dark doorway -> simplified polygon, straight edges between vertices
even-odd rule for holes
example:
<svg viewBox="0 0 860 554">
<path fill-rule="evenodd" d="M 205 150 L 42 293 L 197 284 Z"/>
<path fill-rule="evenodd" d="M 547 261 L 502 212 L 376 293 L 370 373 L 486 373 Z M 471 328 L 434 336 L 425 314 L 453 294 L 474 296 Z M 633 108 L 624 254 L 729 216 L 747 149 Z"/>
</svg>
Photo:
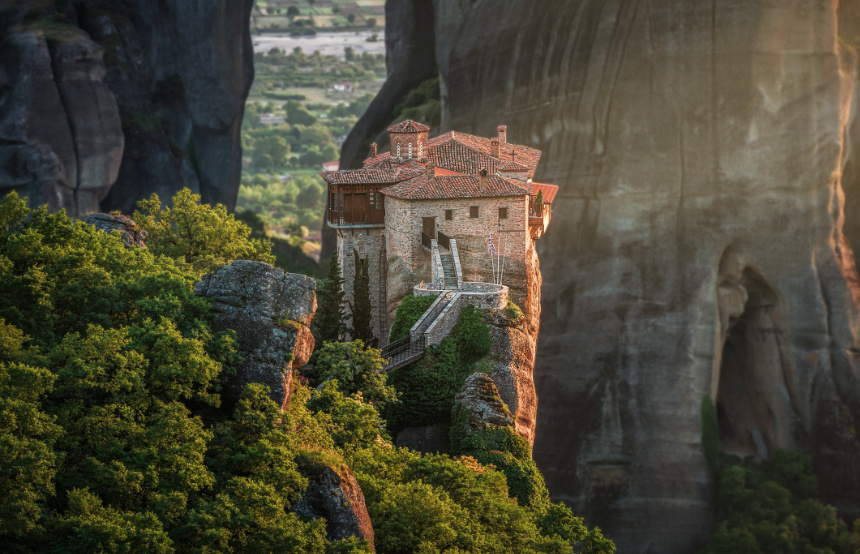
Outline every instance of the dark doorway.
<svg viewBox="0 0 860 554">
<path fill-rule="evenodd" d="M 436 234 L 435 217 L 422 217 L 423 225 L 423 234 L 429 236 L 427 237 L 436 238 Z"/>
</svg>

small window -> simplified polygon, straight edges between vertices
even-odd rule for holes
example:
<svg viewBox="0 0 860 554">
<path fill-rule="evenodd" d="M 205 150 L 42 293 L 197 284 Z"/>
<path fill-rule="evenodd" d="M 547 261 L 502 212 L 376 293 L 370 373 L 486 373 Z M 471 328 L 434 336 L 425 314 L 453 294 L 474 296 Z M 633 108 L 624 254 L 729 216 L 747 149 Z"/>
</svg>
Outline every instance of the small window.
<svg viewBox="0 0 860 554">
<path fill-rule="evenodd" d="M 470 209 L 470 218 L 478 218 L 479 216 L 479 207 L 477 206 L 471 206 Z"/>
<path fill-rule="evenodd" d="M 397 157 L 400 158 L 401 154 L 401 148 L 399 143 L 397 146 Z"/>
<path fill-rule="evenodd" d="M 411 160 L 413 151 L 412 149 L 412 145 L 411 141 L 408 145 L 408 156 Z"/>
<path fill-rule="evenodd" d="M 449 209 L 447 210 L 445 210 L 445 220 L 453 220 L 453 210 Z"/>
<path fill-rule="evenodd" d="M 507 219 L 508 217 L 508 209 L 507 207 L 503 207 L 498 209 L 498 213 L 499 219 Z"/>
<path fill-rule="evenodd" d="M 369 195 L 370 210 L 383 210 L 383 205 L 382 197 L 381 193 L 375 192 L 371 192 Z"/>
<path fill-rule="evenodd" d="M 419 159 L 423 159 L 424 158 L 423 147 L 423 142 L 419 142 Z"/>
</svg>

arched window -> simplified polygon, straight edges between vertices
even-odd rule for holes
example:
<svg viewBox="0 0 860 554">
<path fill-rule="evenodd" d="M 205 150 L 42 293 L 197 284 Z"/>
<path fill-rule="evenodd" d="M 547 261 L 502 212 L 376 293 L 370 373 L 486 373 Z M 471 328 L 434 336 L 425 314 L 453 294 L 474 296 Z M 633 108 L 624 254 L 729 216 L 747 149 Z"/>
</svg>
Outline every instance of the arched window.
<svg viewBox="0 0 860 554">
<path fill-rule="evenodd" d="M 411 141 L 408 145 L 408 156 L 411 160 L 412 156 L 412 145 Z"/>
<path fill-rule="evenodd" d="M 397 157 L 400 158 L 401 152 L 400 144 L 398 144 L 397 147 Z"/>
</svg>

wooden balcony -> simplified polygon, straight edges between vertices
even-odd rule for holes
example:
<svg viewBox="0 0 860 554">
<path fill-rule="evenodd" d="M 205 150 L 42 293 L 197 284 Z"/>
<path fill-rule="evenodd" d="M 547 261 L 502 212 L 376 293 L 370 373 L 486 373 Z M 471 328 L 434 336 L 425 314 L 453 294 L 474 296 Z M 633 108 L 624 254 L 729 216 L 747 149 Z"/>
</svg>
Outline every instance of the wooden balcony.
<svg viewBox="0 0 860 554">
<path fill-rule="evenodd" d="M 384 224 L 384 210 L 342 210 L 330 209 L 328 212 L 328 221 L 331 226 L 338 227 L 356 225 L 379 225 Z"/>
</svg>

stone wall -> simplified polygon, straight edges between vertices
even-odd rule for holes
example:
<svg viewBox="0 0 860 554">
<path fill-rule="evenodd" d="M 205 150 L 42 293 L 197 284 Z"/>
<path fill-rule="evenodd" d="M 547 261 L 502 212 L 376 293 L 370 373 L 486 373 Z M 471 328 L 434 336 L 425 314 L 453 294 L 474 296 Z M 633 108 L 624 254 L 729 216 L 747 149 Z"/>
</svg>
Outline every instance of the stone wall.
<svg viewBox="0 0 860 554">
<path fill-rule="evenodd" d="M 386 306 L 386 260 L 385 233 L 383 227 L 367 227 L 352 229 L 342 229 L 338 231 L 337 243 L 339 260 L 341 265 L 347 302 L 353 302 L 353 284 L 355 273 L 354 250 L 358 252 L 360 258 L 369 260 L 369 285 L 372 310 L 372 323 L 374 332 L 383 347 L 387 342 L 389 323 L 389 316 Z"/>
<path fill-rule="evenodd" d="M 416 263 L 413 252 L 421 248 L 422 217 L 436 217 L 436 230 L 458 240 L 462 237 L 471 236 L 482 238 L 485 244 L 488 234 L 492 234 L 494 243 L 497 242 L 500 225 L 502 231 L 508 231 L 507 257 L 525 261 L 528 238 L 527 197 L 479 198 L 405 201 L 386 196 L 386 228 L 392 248 L 392 252 L 402 257 L 412 268 Z M 508 219 L 498 220 L 498 208 L 508 208 Z M 479 218 L 469 218 L 470 206 L 479 206 Z M 453 220 L 445 220 L 445 213 L 448 209 L 453 210 Z"/>
</svg>

